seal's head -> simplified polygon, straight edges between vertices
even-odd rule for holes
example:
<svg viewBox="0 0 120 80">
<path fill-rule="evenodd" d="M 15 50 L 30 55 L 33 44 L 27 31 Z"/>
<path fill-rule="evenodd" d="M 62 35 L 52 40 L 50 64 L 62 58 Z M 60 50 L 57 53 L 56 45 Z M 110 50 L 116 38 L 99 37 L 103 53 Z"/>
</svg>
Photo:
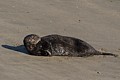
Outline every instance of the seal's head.
<svg viewBox="0 0 120 80">
<path fill-rule="evenodd" d="M 31 35 L 27 35 L 24 39 L 23 42 L 26 49 L 30 52 L 34 50 L 36 46 L 36 45 L 41 39 L 38 35 L 34 34 L 29 34 Z"/>
</svg>

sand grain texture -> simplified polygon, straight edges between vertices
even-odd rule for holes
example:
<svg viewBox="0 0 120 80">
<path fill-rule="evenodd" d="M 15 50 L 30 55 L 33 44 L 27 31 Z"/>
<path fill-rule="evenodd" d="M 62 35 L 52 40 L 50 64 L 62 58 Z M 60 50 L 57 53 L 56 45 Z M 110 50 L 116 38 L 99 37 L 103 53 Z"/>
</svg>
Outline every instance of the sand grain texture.
<svg viewBox="0 0 120 80">
<path fill-rule="evenodd" d="M 38 57 L 27 55 L 22 42 L 24 37 L 28 34 L 34 33 L 35 34 L 42 36 L 50 34 L 57 34 L 75 37 L 83 40 L 86 41 L 93 46 L 98 50 L 109 52 L 120 55 L 120 4 L 120 0 L 0 0 L 0 56 L 0 80 L 120 80 L 120 57 L 116 58 L 108 56 L 104 57 L 105 56 L 96 56 L 87 58 L 67 57 Z"/>
</svg>

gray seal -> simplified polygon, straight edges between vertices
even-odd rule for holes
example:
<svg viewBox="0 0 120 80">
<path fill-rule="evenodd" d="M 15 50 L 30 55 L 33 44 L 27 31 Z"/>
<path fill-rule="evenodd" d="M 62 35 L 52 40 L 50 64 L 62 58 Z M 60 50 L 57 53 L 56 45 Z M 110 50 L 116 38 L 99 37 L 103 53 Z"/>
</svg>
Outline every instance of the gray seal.
<svg viewBox="0 0 120 80">
<path fill-rule="evenodd" d="M 64 36 L 53 34 L 54 35 L 49 35 L 42 37 L 37 36 L 39 35 L 33 34 L 29 34 L 31 35 L 27 35 L 24 39 L 23 42 L 25 47 L 30 55 L 41 56 L 69 56 L 82 57 L 86 57 L 96 55 L 109 55 L 117 57 L 118 55 L 110 53 L 100 52 L 94 49 L 91 45 L 84 41 L 73 37 Z"/>
</svg>

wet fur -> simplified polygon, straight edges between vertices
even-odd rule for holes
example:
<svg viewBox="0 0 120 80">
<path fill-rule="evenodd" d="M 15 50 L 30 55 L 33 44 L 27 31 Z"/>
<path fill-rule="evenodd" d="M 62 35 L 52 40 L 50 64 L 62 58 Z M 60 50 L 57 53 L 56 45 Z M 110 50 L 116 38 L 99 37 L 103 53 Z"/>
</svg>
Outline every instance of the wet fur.
<svg viewBox="0 0 120 80">
<path fill-rule="evenodd" d="M 84 41 L 76 38 L 64 36 L 58 35 L 51 35 L 45 36 L 40 38 L 39 36 L 32 34 L 27 36 L 23 39 L 25 40 L 23 41 L 26 48 L 29 53 L 29 54 L 39 56 L 69 56 L 84 57 L 96 55 L 109 55 L 114 56 L 116 57 L 117 55 L 110 53 L 103 53 L 96 50 L 90 45 Z M 35 41 L 34 37 L 36 36 L 36 37 L 41 39 L 40 40 L 38 43 L 34 44 L 28 39 L 31 39 L 31 36 L 34 40 L 32 41 Z M 32 48 L 31 50 L 29 49 L 30 45 L 27 44 L 31 44 Z M 36 43 L 37 41 L 39 39 L 36 39 Z"/>
</svg>

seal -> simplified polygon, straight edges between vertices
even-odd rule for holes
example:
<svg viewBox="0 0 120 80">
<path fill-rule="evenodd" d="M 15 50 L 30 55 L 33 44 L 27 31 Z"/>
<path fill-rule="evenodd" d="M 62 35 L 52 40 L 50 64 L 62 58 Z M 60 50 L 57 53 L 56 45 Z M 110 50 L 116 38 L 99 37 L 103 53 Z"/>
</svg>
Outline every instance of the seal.
<svg viewBox="0 0 120 80">
<path fill-rule="evenodd" d="M 30 55 L 41 56 L 69 56 L 82 57 L 86 57 L 96 55 L 110 55 L 115 57 L 119 56 L 118 55 L 110 53 L 101 52 L 94 49 L 91 45 L 84 41 L 83 40 L 72 37 L 64 36 L 55 34 L 51 35 L 49 35 L 42 37 L 37 36 L 39 35 L 33 34 L 29 34 L 31 35 L 27 35 L 24 39 L 23 42 L 25 47 Z"/>
</svg>

